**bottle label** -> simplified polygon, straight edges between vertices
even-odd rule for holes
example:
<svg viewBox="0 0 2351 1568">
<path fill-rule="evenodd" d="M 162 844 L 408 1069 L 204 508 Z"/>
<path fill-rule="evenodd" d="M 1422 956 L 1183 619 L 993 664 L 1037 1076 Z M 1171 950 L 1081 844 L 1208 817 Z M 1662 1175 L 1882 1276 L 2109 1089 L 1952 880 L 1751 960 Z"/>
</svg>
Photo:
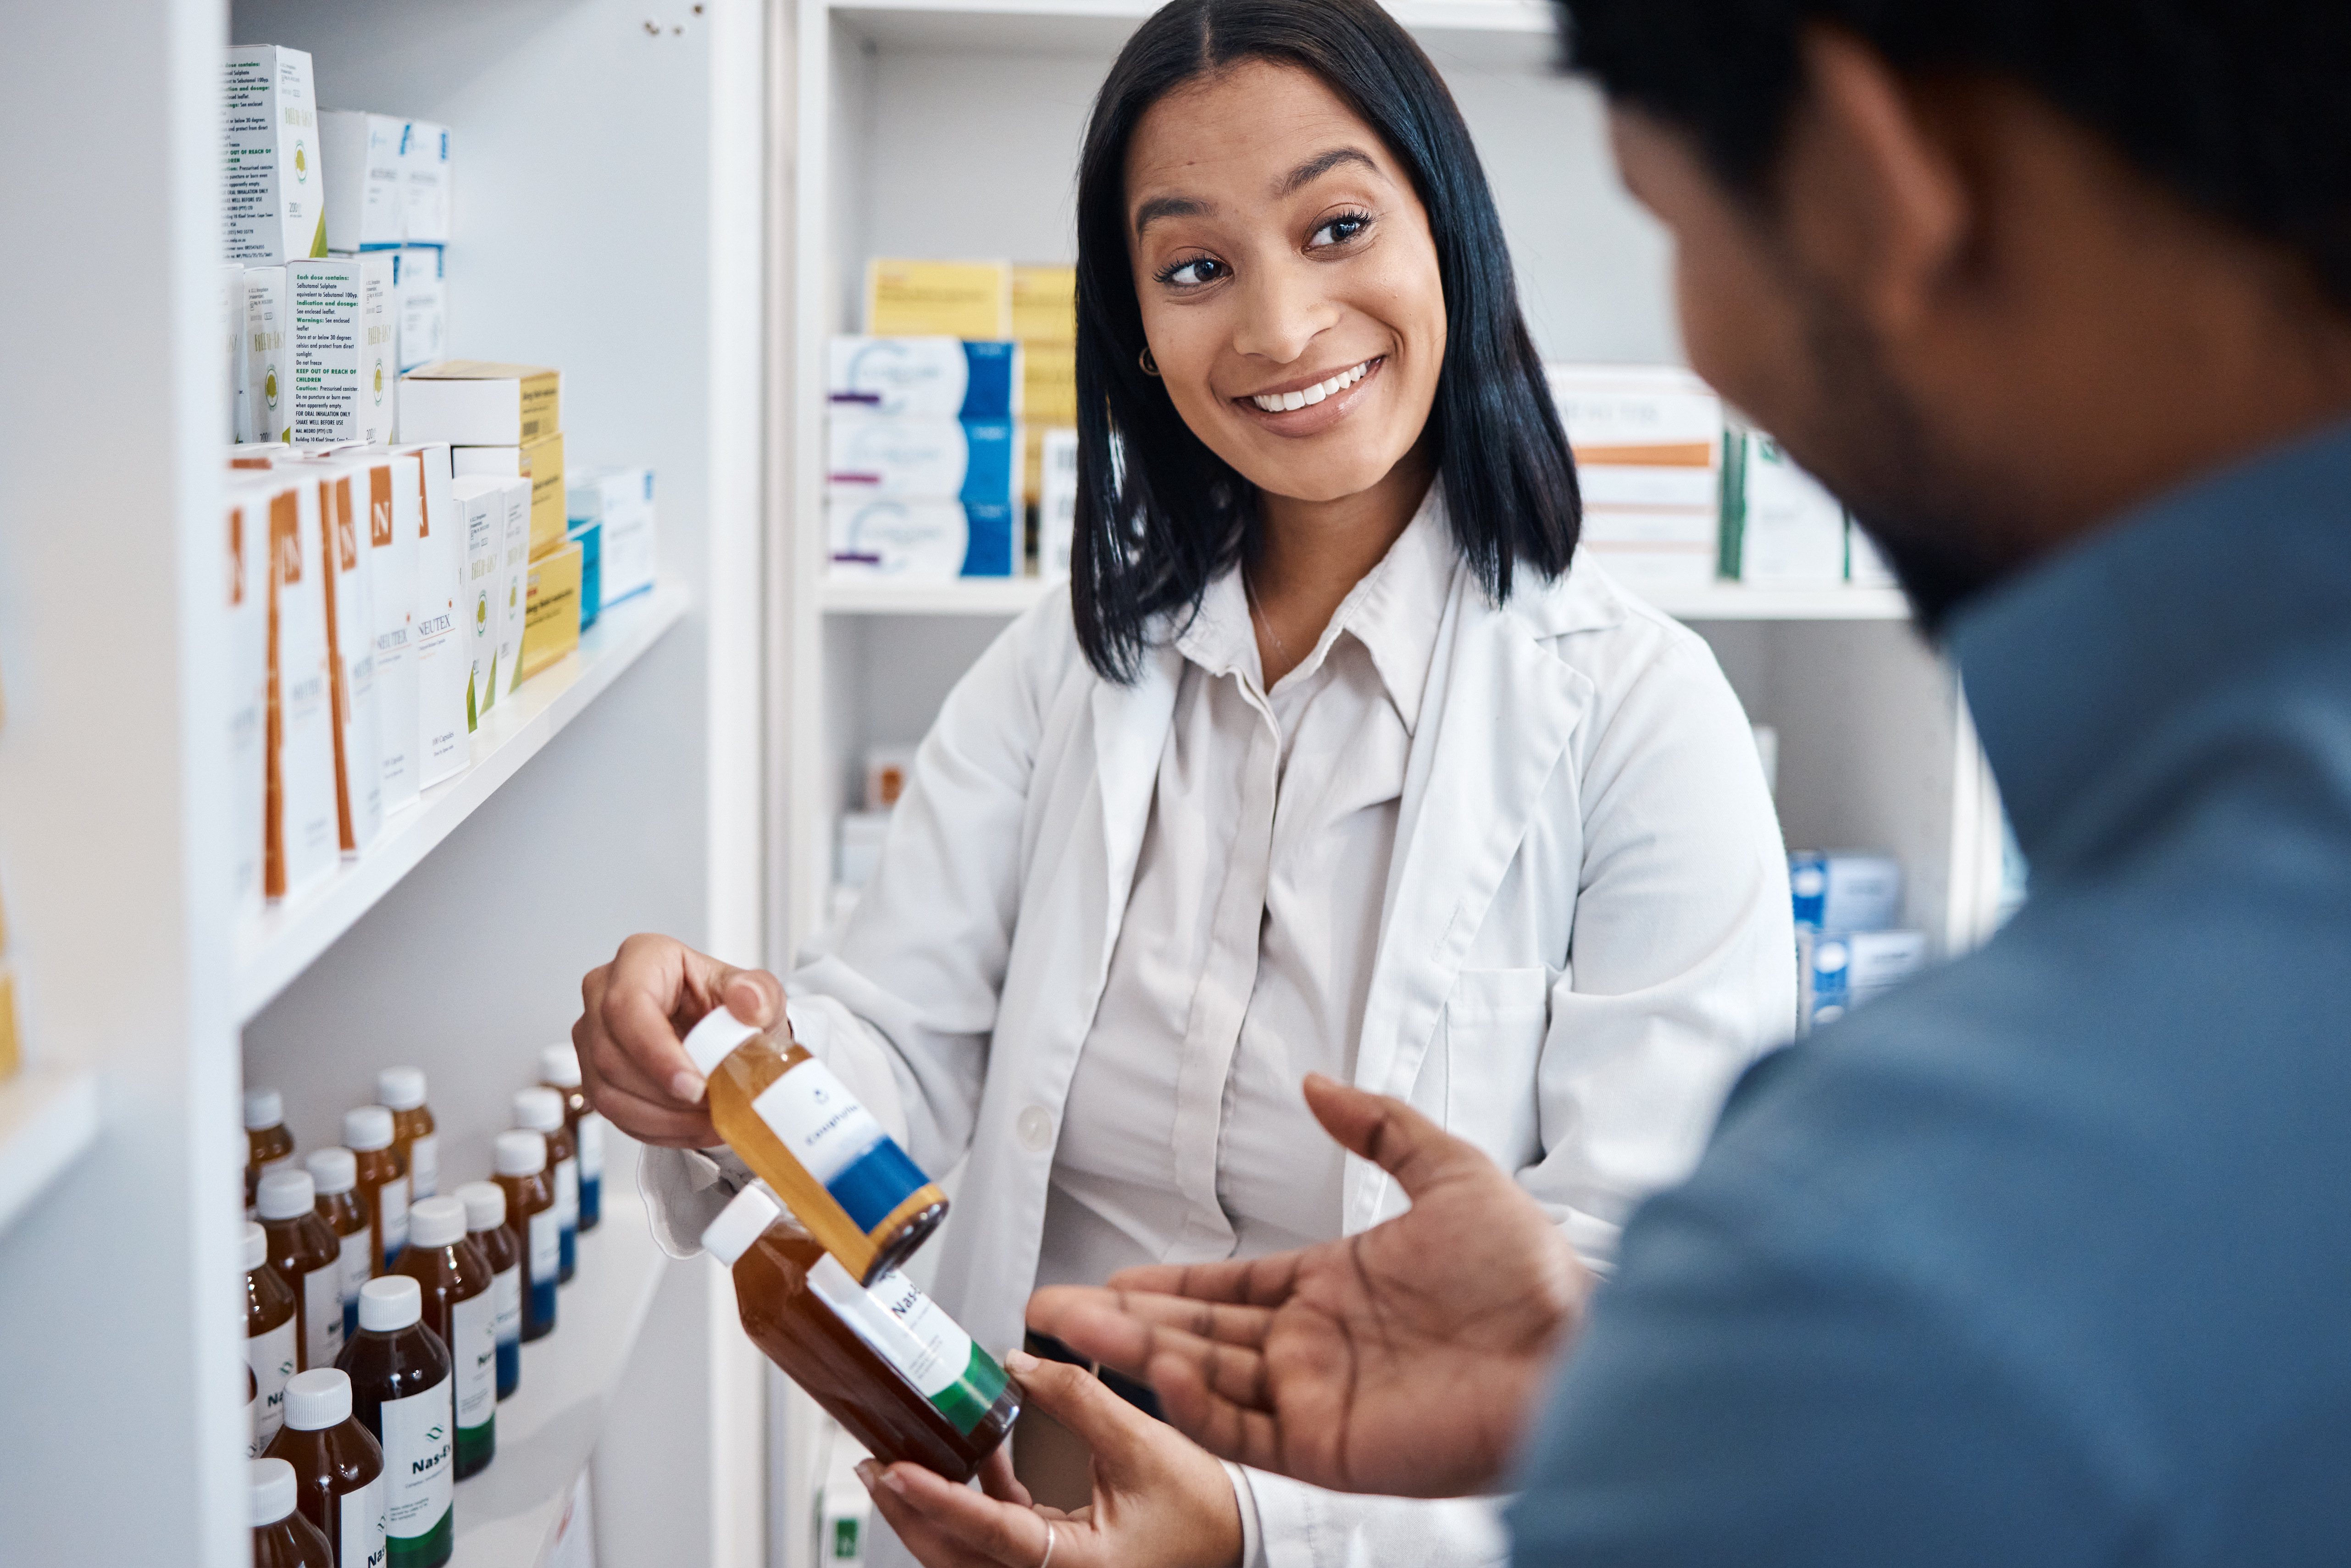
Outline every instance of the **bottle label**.
<svg viewBox="0 0 2351 1568">
<path fill-rule="evenodd" d="M 598 1113 L 587 1112 L 580 1118 L 576 1137 L 580 1178 L 585 1182 L 600 1179 L 603 1170 L 603 1120 Z"/>
<path fill-rule="evenodd" d="M 387 1472 L 381 1472 L 360 1490 L 340 1497 L 336 1563 L 338 1568 L 350 1568 L 362 1563 L 368 1568 L 383 1568 L 386 1559 Z"/>
<path fill-rule="evenodd" d="M 301 1312 L 306 1367 L 311 1368 L 333 1368 L 343 1343 L 343 1321 L 344 1257 L 339 1256 L 337 1262 L 313 1269 L 301 1279 Z"/>
<path fill-rule="evenodd" d="M 778 1136 L 786 1149 L 839 1204 L 859 1228 L 871 1232 L 928 1180 L 824 1063 L 810 1058 L 789 1070 L 752 1102 L 752 1108 Z"/>
<path fill-rule="evenodd" d="M 340 1265 L 341 1291 L 344 1309 L 343 1330 L 346 1339 L 356 1331 L 357 1306 L 362 1287 L 371 1275 L 371 1230 L 364 1227 L 350 1235 L 340 1238 Z"/>
<path fill-rule="evenodd" d="M 298 1312 L 281 1325 L 247 1338 L 247 1359 L 257 1384 L 258 1406 L 256 1431 L 265 1446 L 283 1426 L 285 1386 L 297 1369 L 297 1336 L 300 1315 Z"/>
<path fill-rule="evenodd" d="M 267 1441 L 261 1434 L 259 1425 L 261 1400 L 257 1392 L 246 1406 L 246 1416 L 248 1430 L 248 1459 L 257 1459 L 262 1457 Z"/>
<path fill-rule="evenodd" d="M 411 1540 L 432 1532 L 450 1511 L 453 1494 L 454 1463 L 453 1401 L 450 1381 L 445 1378 L 432 1387 L 404 1398 L 385 1401 L 380 1406 L 382 1450 L 388 1484 L 384 1531 L 391 1541 Z"/>
<path fill-rule="evenodd" d="M 1008 1379 L 999 1364 L 902 1273 L 893 1270 L 880 1275 L 871 1288 L 862 1288 L 829 1252 L 820 1258 L 807 1274 L 810 1288 L 873 1351 L 896 1370 L 960 1432 L 967 1436 L 977 1428 L 1003 1391 Z"/>
<path fill-rule="evenodd" d="M 413 1139 L 409 1146 L 409 1195 L 413 1199 L 435 1196 L 437 1189 L 437 1134 L 424 1134 Z"/>
<path fill-rule="evenodd" d="M 501 1345 L 517 1345 L 520 1343 L 522 1284 L 522 1266 L 518 1263 L 494 1274 L 490 1298 L 493 1302 L 495 1343 Z"/>
<path fill-rule="evenodd" d="M 557 1163 L 555 1168 L 555 1201 L 554 1211 L 557 1215 L 559 1228 L 576 1230 L 579 1212 L 579 1169 L 576 1160 L 567 1158 Z"/>
<path fill-rule="evenodd" d="M 382 1183 L 375 1191 L 380 1219 L 387 1270 L 407 1244 L 409 1185 L 405 1175 Z"/>
<path fill-rule="evenodd" d="M 498 1311 L 494 1288 L 451 1304 L 451 1341 L 448 1347 L 454 1365 L 455 1414 L 458 1428 L 467 1431 L 489 1422 L 495 1410 Z"/>
<path fill-rule="evenodd" d="M 560 1228 L 557 1211 L 550 1207 L 529 1216 L 527 1227 L 528 1269 L 532 1285 L 554 1282 L 559 1277 L 560 1251 Z"/>
</svg>

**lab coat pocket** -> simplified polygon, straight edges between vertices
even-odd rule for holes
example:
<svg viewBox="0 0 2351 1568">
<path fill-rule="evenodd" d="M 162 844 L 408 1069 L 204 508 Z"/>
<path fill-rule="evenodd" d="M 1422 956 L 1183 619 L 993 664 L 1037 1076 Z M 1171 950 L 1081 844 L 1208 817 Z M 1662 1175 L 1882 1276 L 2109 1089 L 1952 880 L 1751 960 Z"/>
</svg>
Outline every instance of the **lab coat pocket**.
<svg viewBox="0 0 2351 1568">
<path fill-rule="evenodd" d="M 1506 1169 L 1516 1170 L 1540 1158 L 1537 1073 L 1549 1027 L 1551 990 L 1560 973 L 1543 967 L 1460 971 L 1444 1014 L 1445 1126 L 1453 1134 L 1477 1145 Z"/>
</svg>

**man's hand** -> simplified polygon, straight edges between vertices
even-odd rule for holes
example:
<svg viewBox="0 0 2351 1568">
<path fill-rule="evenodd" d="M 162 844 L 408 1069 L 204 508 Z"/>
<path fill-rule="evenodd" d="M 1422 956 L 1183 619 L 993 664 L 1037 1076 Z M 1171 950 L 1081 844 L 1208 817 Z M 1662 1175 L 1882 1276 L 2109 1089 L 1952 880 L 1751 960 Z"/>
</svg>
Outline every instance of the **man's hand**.
<svg viewBox="0 0 2351 1568">
<path fill-rule="evenodd" d="M 582 981 L 584 1011 L 571 1030 L 589 1099 L 616 1127 L 643 1142 L 676 1147 L 705 1148 L 721 1142 L 706 1113 L 704 1080 L 684 1051 L 681 1038 L 697 1021 L 723 1001 L 739 1019 L 765 1029 L 782 1017 L 785 993 L 771 973 L 735 968 L 665 936 L 640 934 L 624 941 L 612 962 L 590 971 Z"/>
<path fill-rule="evenodd" d="M 1257 1260 L 1125 1270 L 1104 1289 L 1046 1288 L 1031 1297 L 1028 1322 L 1080 1352 L 1152 1383 L 1169 1421 L 1214 1454 L 1331 1490 L 1409 1496 L 1466 1495 L 1489 1487 L 1499 1478 L 1520 1439 L 1549 1366 L 1579 1322 L 1593 1281 L 1539 1205 L 1471 1145 L 1451 1137 L 1408 1106 L 1315 1075 L 1305 1080 L 1308 1104 L 1340 1144 L 1389 1170 L 1413 1201 L 1408 1212 L 1353 1237 Z"/>
<path fill-rule="evenodd" d="M 999 1447 L 980 1469 L 980 1491 L 956 1485 L 917 1464 L 862 1461 L 858 1471 L 880 1511 L 905 1545 L 928 1568 L 1033 1568 L 1050 1554 L 1054 1568 L 1236 1568 L 1243 1539 L 1235 1490 L 1222 1465 L 1176 1432 L 1126 1404 L 1085 1369 L 1016 1353 L 1006 1359 L 1029 1403 L 1052 1416 L 1087 1443 L 1092 1453 L 1093 1489 L 1090 1504 L 1069 1513 L 1036 1505 L 1011 1473 L 1008 1448 Z"/>
</svg>

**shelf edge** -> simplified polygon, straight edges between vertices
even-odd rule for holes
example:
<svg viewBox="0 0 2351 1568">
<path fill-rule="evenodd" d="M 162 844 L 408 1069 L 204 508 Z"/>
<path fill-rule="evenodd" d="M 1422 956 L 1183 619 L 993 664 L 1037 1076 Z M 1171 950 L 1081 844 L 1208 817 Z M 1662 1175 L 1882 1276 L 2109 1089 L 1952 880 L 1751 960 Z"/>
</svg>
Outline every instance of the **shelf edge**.
<svg viewBox="0 0 2351 1568">
<path fill-rule="evenodd" d="M 0 1085 L 0 1233 L 5 1233 L 33 1204 L 35 1200 L 95 1142 L 99 1129 L 98 1082 L 93 1071 L 37 1066 L 26 1068 L 14 1079 Z"/>
</svg>

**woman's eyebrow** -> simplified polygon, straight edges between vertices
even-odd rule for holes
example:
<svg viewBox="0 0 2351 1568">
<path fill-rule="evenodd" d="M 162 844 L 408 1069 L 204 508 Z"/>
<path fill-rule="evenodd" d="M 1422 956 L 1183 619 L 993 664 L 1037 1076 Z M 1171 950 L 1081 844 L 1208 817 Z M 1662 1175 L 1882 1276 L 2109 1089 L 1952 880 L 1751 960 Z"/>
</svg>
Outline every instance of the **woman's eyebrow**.
<svg viewBox="0 0 2351 1568">
<path fill-rule="evenodd" d="M 1369 155 L 1353 147 L 1341 147 L 1327 151 L 1299 165 L 1275 185 L 1276 196 L 1289 196 L 1333 169 L 1350 163 L 1357 163 L 1376 175 L 1380 172 L 1377 165 Z"/>
<path fill-rule="evenodd" d="M 1145 201 L 1137 207 L 1133 221 L 1134 231 L 1139 235 L 1151 223 L 1164 218 L 1205 215 L 1213 210 L 1212 204 L 1192 197 L 1176 195 L 1157 197 Z"/>
</svg>

